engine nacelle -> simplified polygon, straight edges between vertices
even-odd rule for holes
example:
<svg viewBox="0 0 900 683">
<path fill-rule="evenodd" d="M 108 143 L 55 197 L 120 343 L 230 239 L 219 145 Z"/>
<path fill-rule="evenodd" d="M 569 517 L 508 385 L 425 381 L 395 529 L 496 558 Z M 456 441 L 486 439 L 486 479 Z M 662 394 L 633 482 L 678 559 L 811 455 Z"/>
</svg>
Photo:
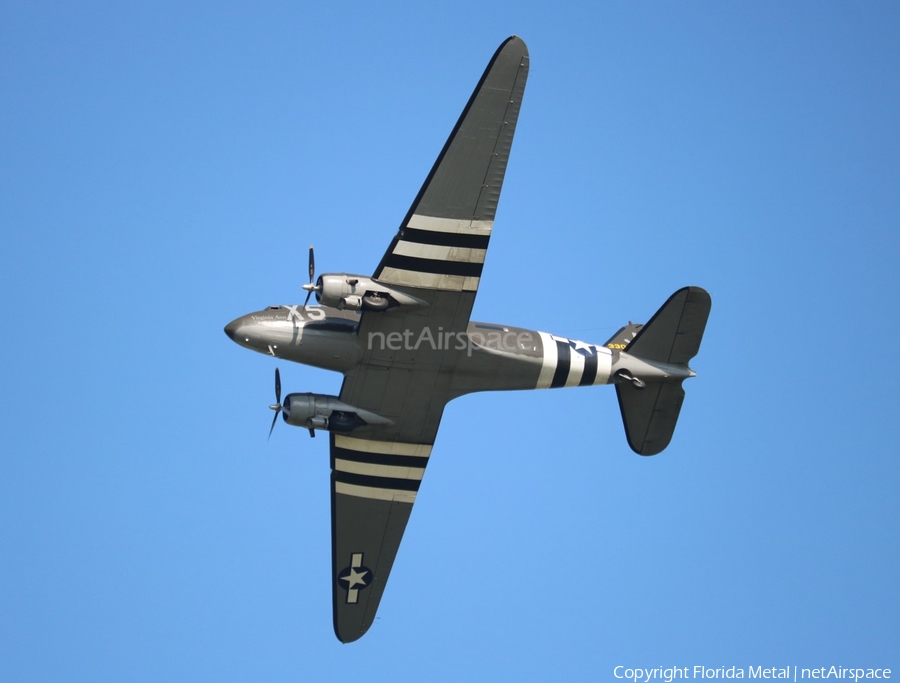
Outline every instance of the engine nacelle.
<svg viewBox="0 0 900 683">
<path fill-rule="evenodd" d="M 340 401 L 337 396 L 323 395 L 311 393 L 292 393 L 284 398 L 282 413 L 283 419 L 288 424 L 309 429 L 317 429 L 345 433 L 370 425 L 392 425 L 392 421 L 371 412 L 356 408 Z"/>
<path fill-rule="evenodd" d="M 345 274 L 322 274 L 316 282 L 316 299 L 320 304 L 340 309 L 372 311 L 384 311 L 398 306 L 417 307 L 429 305 L 426 302 L 368 277 Z"/>
</svg>

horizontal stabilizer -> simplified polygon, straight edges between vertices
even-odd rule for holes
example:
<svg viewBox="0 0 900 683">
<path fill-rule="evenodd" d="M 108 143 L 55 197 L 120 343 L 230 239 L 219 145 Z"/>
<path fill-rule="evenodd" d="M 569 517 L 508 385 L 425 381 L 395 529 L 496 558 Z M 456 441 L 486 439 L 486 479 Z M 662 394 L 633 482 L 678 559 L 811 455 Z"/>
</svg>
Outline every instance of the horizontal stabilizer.
<svg viewBox="0 0 900 683">
<path fill-rule="evenodd" d="M 638 454 L 648 456 L 658 454 L 667 447 L 671 440 L 685 395 L 681 381 L 673 382 L 648 383 L 644 389 L 638 389 L 630 383 L 616 385 L 617 396 L 629 446 Z"/>
</svg>

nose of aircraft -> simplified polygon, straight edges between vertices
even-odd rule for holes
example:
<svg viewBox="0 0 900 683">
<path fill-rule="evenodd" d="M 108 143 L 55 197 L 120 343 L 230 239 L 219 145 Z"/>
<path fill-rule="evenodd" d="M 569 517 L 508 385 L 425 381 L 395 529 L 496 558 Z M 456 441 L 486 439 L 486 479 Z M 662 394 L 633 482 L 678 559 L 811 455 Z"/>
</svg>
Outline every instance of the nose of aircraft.
<svg viewBox="0 0 900 683">
<path fill-rule="evenodd" d="M 234 341 L 237 331 L 241 324 L 241 318 L 238 318 L 229 323 L 225 326 L 224 331 L 228 337 Z"/>
</svg>

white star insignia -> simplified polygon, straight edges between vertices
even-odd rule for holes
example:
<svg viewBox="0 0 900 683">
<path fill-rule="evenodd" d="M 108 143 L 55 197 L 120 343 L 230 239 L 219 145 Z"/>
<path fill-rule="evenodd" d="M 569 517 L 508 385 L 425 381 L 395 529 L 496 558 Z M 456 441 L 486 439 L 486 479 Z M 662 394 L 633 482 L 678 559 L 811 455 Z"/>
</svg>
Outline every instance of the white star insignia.
<svg viewBox="0 0 900 683">
<path fill-rule="evenodd" d="M 585 342 L 574 340 L 569 340 L 569 344 L 576 352 L 580 353 L 585 356 L 593 355 L 596 351 L 596 347 L 593 345 Z"/>
<path fill-rule="evenodd" d="M 367 584 L 365 577 L 369 570 L 364 569 L 361 571 L 357 571 L 357 569 L 351 567 L 349 570 L 349 574 L 342 577 L 342 580 L 348 583 L 347 589 L 353 589 L 356 585 L 366 586 Z"/>
</svg>

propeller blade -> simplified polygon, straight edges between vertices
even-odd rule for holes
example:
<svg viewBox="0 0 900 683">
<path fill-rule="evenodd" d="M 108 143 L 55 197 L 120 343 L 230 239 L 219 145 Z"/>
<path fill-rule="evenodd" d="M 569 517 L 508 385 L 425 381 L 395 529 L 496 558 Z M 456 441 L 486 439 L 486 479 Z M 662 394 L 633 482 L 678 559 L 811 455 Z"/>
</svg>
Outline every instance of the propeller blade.
<svg viewBox="0 0 900 683">
<path fill-rule="evenodd" d="M 276 403 L 269 406 L 271 410 L 275 411 L 268 435 L 267 440 L 270 439 L 272 432 L 277 421 L 278 415 L 282 412 L 283 408 L 281 404 L 281 383 L 279 370 L 276 366 L 275 375 L 275 387 Z"/>
<path fill-rule="evenodd" d="M 273 415 L 273 420 L 271 424 L 270 430 L 268 434 L 267 440 L 269 440 L 274 429 L 280 410 L 276 410 L 274 417 Z"/>
<path fill-rule="evenodd" d="M 302 288 L 308 292 L 307 296 L 304 302 L 304 307 L 308 304 L 312 293 L 317 290 L 315 283 L 314 285 L 315 270 L 314 249 L 312 244 L 309 249 L 309 283 L 302 286 Z"/>
</svg>

